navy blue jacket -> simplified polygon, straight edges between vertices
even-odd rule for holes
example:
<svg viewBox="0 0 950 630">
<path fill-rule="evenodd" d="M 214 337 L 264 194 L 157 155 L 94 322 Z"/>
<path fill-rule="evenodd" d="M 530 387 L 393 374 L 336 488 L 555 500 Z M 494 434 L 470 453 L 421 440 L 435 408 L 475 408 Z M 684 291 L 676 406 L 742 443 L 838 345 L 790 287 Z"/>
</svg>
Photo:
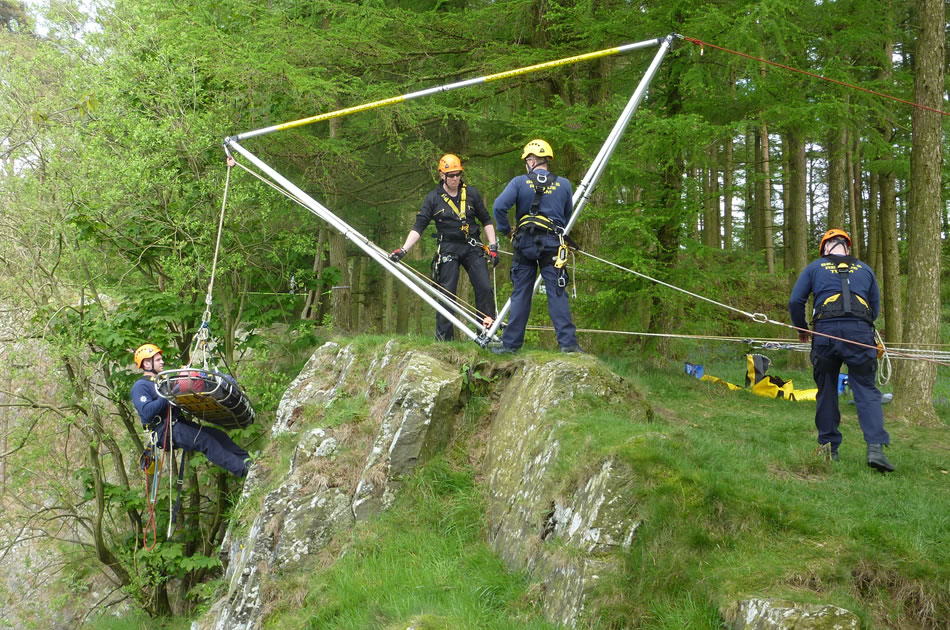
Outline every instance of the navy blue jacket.
<svg viewBox="0 0 950 630">
<path fill-rule="evenodd" d="M 477 189 L 473 186 L 461 184 L 458 194 L 452 198 L 440 183 L 436 188 L 428 193 L 417 216 L 412 229 L 421 235 L 431 221 L 435 221 L 437 233 L 448 239 L 463 240 L 462 222 L 442 196 L 444 194 L 452 200 L 456 207 L 460 206 L 461 200 L 461 185 L 466 187 L 465 223 L 469 226 L 469 236 L 475 238 L 481 233 L 477 223 L 484 225 L 490 222 L 491 218 Z"/>
<path fill-rule="evenodd" d="M 791 294 L 788 307 L 793 325 L 800 328 L 806 328 L 805 307 L 809 294 L 814 294 L 814 305 L 822 305 L 827 298 L 840 293 L 842 288 L 840 278 L 835 267 L 837 261 L 844 260 L 844 257 L 821 257 L 812 262 L 802 271 L 795 284 Z M 848 276 L 850 293 L 864 298 L 870 308 L 872 319 L 876 319 L 880 311 L 880 296 L 878 284 L 874 273 L 866 263 L 852 258 Z M 859 317 L 849 318 L 846 319 L 862 319 Z"/>
<path fill-rule="evenodd" d="M 140 417 L 143 427 L 147 427 L 151 423 L 157 423 L 167 421 L 168 415 L 169 401 L 159 396 L 155 384 L 150 377 L 141 377 L 133 386 L 131 390 L 131 398 L 134 406 Z M 173 408 L 172 415 L 177 420 L 182 412 L 177 408 Z"/>
<path fill-rule="evenodd" d="M 493 212 L 498 230 L 503 234 L 510 235 L 511 227 L 508 217 L 508 212 L 512 206 L 516 206 L 516 221 L 529 212 L 536 196 L 533 184 L 526 174 L 513 178 L 493 203 Z M 571 181 L 558 176 L 553 186 L 548 186 L 540 201 L 539 213 L 543 215 L 561 227 L 566 227 L 573 210 L 572 189 Z M 543 168 L 536 168 L 535 171 L 543 171 Z"/>
</svg>

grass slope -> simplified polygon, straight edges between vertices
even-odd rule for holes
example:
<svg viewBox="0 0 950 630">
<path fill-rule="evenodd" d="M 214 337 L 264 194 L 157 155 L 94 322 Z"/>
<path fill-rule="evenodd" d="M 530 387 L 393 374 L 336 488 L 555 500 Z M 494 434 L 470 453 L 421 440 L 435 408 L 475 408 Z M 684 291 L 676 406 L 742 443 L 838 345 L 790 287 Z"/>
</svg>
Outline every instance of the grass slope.
<svg viewBox="0 0 950 630">
<path fill-rule="evenodd" d="M 610 366 L 646 392 L 656 412 L 650 423 L 632 423 L 623 407 L 612 407 L 597 399 L 580 400 L 559 410 L 565 454 L 557 472 L 566 491 L 610 456 L 630 465 L 632 499 L 643 522 L 620 576 L 604 581 L 584 625 L 591 628 L 717 628 L 720 608 L 736 597 L 760 596 L 839 605 L 860 614 L 866 628 L 940 628 L 950 616 L 950 551 L 944 543 L 950 536 L 950 454 L 947 431 L 889 424 L 894 446 L 888 452 L 898 471 L 886 477 L 865 466 L 864 447 L 853 406 L 843 404 L 841 461 L 833 465 L 816 454 L 813 403 L 792 403 L 733 392 L 684 376 L 680 363 L 617 359 Z M 344 556 L 327 570 L 307 575 L 279 589 L 293 594 L 269 618 L 266 628 L 550 628 L 538 616 L 534 595 L 544 586 L 505 571 L 486 545 L 482 489 L 467 446 L 460 444 L 447 456 L 428 465 L 410 483 L 394 509 L 377 521 L 362 525 L 341 550 Z M 740 384 L 745 362 L 737 359 L 706 366 Z M 474 398 L 468 421 L 477 425 L 487 402 Z M 807 374 L 777 372 L 784 377 L 794 376 L 800 387 L 810 385 Z"/>
<path fill-rule="evenodd" d="M 680 361 L 628 356 L 606 361 L 646 395 L 655 412 L 650 422 L 632 422 L 627 409 L 596 399 L 582 399 L 558 409 L 563 455 L 556 473 L 566 493 L 610 456 L 627 465 L 631 500 L 642 523 L 618 574 L 602 581 L 581 627 L 599 630 L 619 628 L 668 629 L 721 627 L 719 610 L 735 598 L 757 596 L 838 605 L 860 614 L 864 628 L 947 628 L 950 609 L 950 434 L 947 430 L 886 422 L 894 446 L 887 452 L 898 471 L 885 477 L 865 466 L 863 442 L 852 405 L 843 404 L 841 461 L 833 464 L 817 455 L 812 403 L 794 403 L 735 392 L 685 376 Z M 265 587 L 270 599 L 265 628 L 376 629 L 549 629 L 536 604 L 543 586 L 525 575 L 508 572 L 487 545 L 484 493 L 477 459 L 484 448 L 484 430 L 494 401 L 491 382 L 479 381 L 466 409 L 456 444 L 409 479 L 394 508 L 374 521 L 360 524 L 348 539 L 335 541 L 311 572 L 273 577 Z M 706 371 L 741 385 L 746 365 L 740 354 L 725 352 L 704 355 Z M 795 380 L 798 387 L 811 386 L 809 374 L 775 366 L 770 373 Z M 543 361 L 549 354 L 529 351 L 525 357 Z M 944 424 L 949 422 L 947 405 L 937 405 Z M 471 347 L 455 343 L 461 356 L 471 356 Z M 937 398 L 948 396 L 942 374 Z M 473 361 L 497 361 L 480 353 Z"/>
</svg>

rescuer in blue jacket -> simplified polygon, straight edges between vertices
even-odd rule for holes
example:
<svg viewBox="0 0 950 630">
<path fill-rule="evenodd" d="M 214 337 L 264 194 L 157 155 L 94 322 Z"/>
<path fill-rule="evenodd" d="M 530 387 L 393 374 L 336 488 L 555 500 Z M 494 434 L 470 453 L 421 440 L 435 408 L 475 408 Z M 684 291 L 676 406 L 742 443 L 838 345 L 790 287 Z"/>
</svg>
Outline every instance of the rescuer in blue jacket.
<svg viewBox="0 0 950 630">
<path fill-rule="evenodd" d="M 798 336 L 802 343 L 812 339 L 811 359 L 814 379 L 818 389 L 815 421 L 820 445 L 829 444 L 832 459 L 837 461 L 842 436 L 839 430 L 838 379 L 842 362 L 848 366 L 848 382 L 853 392 L 859 421 L 867 446 L 867 464 L 882 472 L 892 472 L 894 468 L 883 453 L 883 446 L 890 444 L 889 435 L 883 425 L 882 396 L 875 384 L 877 351 L 873 323 L 880 311 L 880 296 L 876 277 L 868 265 L 850 256 L 851 240 L 845 230 L 831 229 L 824 234 L 819 247 L 821 257 L 808 265 L 799 276 L 790 296 L 789 311 L 793 325 L 800 329 L 806 329 L 805 306 L 810 294 L 814 296 L 813 325 L 815 332 L 847 340 L 842 341 L 800 330 Z"/>
<path fill-rule="evenodd" d="M 491 217 L 477 189 L 462 182 L 463 168 L 459 158 L 453 154 L 445 154 L 440 158 L 438 168 L 440 184 L 427 195 L 403 246 L 393 251 L 389 257 L 395 262 L 401 260 L 412 246 L 416 244 L 430 222 L 435 221 L 438 246 L 432 265 L 433 279 L 449 297 L 455 298 L 461 267 L 466 270 L 475 294 L 475 306 L 487 328 L 496 316 L 493 291 L 485 259 L 486 255 L 493 268 L 498 265 L 498 245 Z M 448 341 L 454 338 L 454 324 L 437 312 L 436 319 L 436 341 Z M 479 222 L 483 226 L 489 244 L 486 248 L 479 239 Z"/>
<path fill-rule="evenodd" d="M 233 442 L 225 432 L 216 428 L 199 425 L 186 419 L 179 408 L 171 405 L 168 400 L 159 396 L 154 379 L 165 368 L 161 349 L 153 344 L 144 344 L 135 351 L 134 360 L 137 368 L 144 372 L 144 376 L 135 382 L 131 390 L 131 398 L 144 427 L 157 433 L 157 443 L 161 446 L 166 444 L 165 436 L 170 410 L 173 427 L 173 447 L 203 453 L 209 461 L 240 477 L 247 476 L 249 454 Z"/>
<path fill-rule="evenodd" d="M 531 140 L 521 153 L 528 174 L 514 177 L 493 203 L 493 212 L 499 232 L 511 238 L 514 256 L 511 274 L 513 289 L 507 326 L 502 334 L 502 346 L 491 350 L 498 354 L 515 352 L 522 347 L 530 311 L 536 274 L 540 271 L 545 283 L 549 314 L 556 332 L 556 337 L 562 352 L 581 352 L 576 336 L 576 326 L 572 323 L 568 296 L 566 291 L 567 279 L 566 262 L 567 248 L 563 233 L 573 211 L 572 186 L 567 179 L 556 175 L 549 170 L 549 162 L 554 156 L 550 145 L 542 139 Z M 509 222 L 508 213 L 512 206 L 516 207 L 514 230 Z"/>
</svg>

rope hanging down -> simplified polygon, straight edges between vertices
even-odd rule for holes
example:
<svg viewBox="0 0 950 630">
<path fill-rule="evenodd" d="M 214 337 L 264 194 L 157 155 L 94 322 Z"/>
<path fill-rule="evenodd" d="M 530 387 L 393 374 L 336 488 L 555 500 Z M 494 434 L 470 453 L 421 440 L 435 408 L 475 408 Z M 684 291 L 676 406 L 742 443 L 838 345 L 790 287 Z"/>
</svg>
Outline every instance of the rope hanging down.
<svg viewBox="0 0 950 630">
<path fill-rule="evenodd" d="M 209 358 L 213 345 L 210 341 L 210 321 L 217 262 L 219 254 L 224 219 L 229 189 L 231 171 L 235 163 L 233 157 L 227 156 L 227 164 L 226 179 L 218 225 L 211 273 L 205 299 L 205 308 L 199 329 L 195 336 L 194 343 L 190 351 L 188 363 L 186 367 L 190 367 L 195 361 L 196 355 L 200 352 L 202 359 L 202 365 L 205 370 L 209 369 Z"/>
</svg>

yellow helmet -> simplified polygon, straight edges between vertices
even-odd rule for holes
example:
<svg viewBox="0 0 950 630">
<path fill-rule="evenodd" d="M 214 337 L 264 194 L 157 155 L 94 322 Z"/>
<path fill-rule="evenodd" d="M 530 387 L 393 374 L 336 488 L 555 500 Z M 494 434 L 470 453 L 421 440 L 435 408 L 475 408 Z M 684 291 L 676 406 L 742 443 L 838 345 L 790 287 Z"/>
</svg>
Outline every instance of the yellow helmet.
<svg viewBox="0 0 950 630">
<path fill-rule="evenodd" d="M 440 157 L 438 171 L 441 173 L 455 172 L 464 170 L 461 164 L 459 157 L 453 154 L 446 154 Z"/>
<path fill-rule="evenodd" d="M 824 248 L 826 241 L 830 240 L 837 237 L 840 238 L 844 238 L 847 242 L 848 247 L 851 248 L 852 244 L 850 236 L 843 230 L 835 228 L 836 229 L 829 229 L 823 236 L 820 242 L 819 249 L 819 254 L 823 256 Z"/>
<path fill-rule="evenodd" d="M 134 355 L 134 361 L 137 368 L 141 370 L 141 365 L 144 360 L 151 358 L 158 354 L 162 354 L 162 350 L 157 346 L 147 342 L 136 349 Z"/>
<path fill-rule="evenodd" d="M 534 155 L 538 157 L 547 158 L 553 158 L 554 155 L 550 145 L 545 141 L 541 139 L 534 139 L 525 145 L 521 159 L 524 160 L 530 155 Z"/>
</svg>

